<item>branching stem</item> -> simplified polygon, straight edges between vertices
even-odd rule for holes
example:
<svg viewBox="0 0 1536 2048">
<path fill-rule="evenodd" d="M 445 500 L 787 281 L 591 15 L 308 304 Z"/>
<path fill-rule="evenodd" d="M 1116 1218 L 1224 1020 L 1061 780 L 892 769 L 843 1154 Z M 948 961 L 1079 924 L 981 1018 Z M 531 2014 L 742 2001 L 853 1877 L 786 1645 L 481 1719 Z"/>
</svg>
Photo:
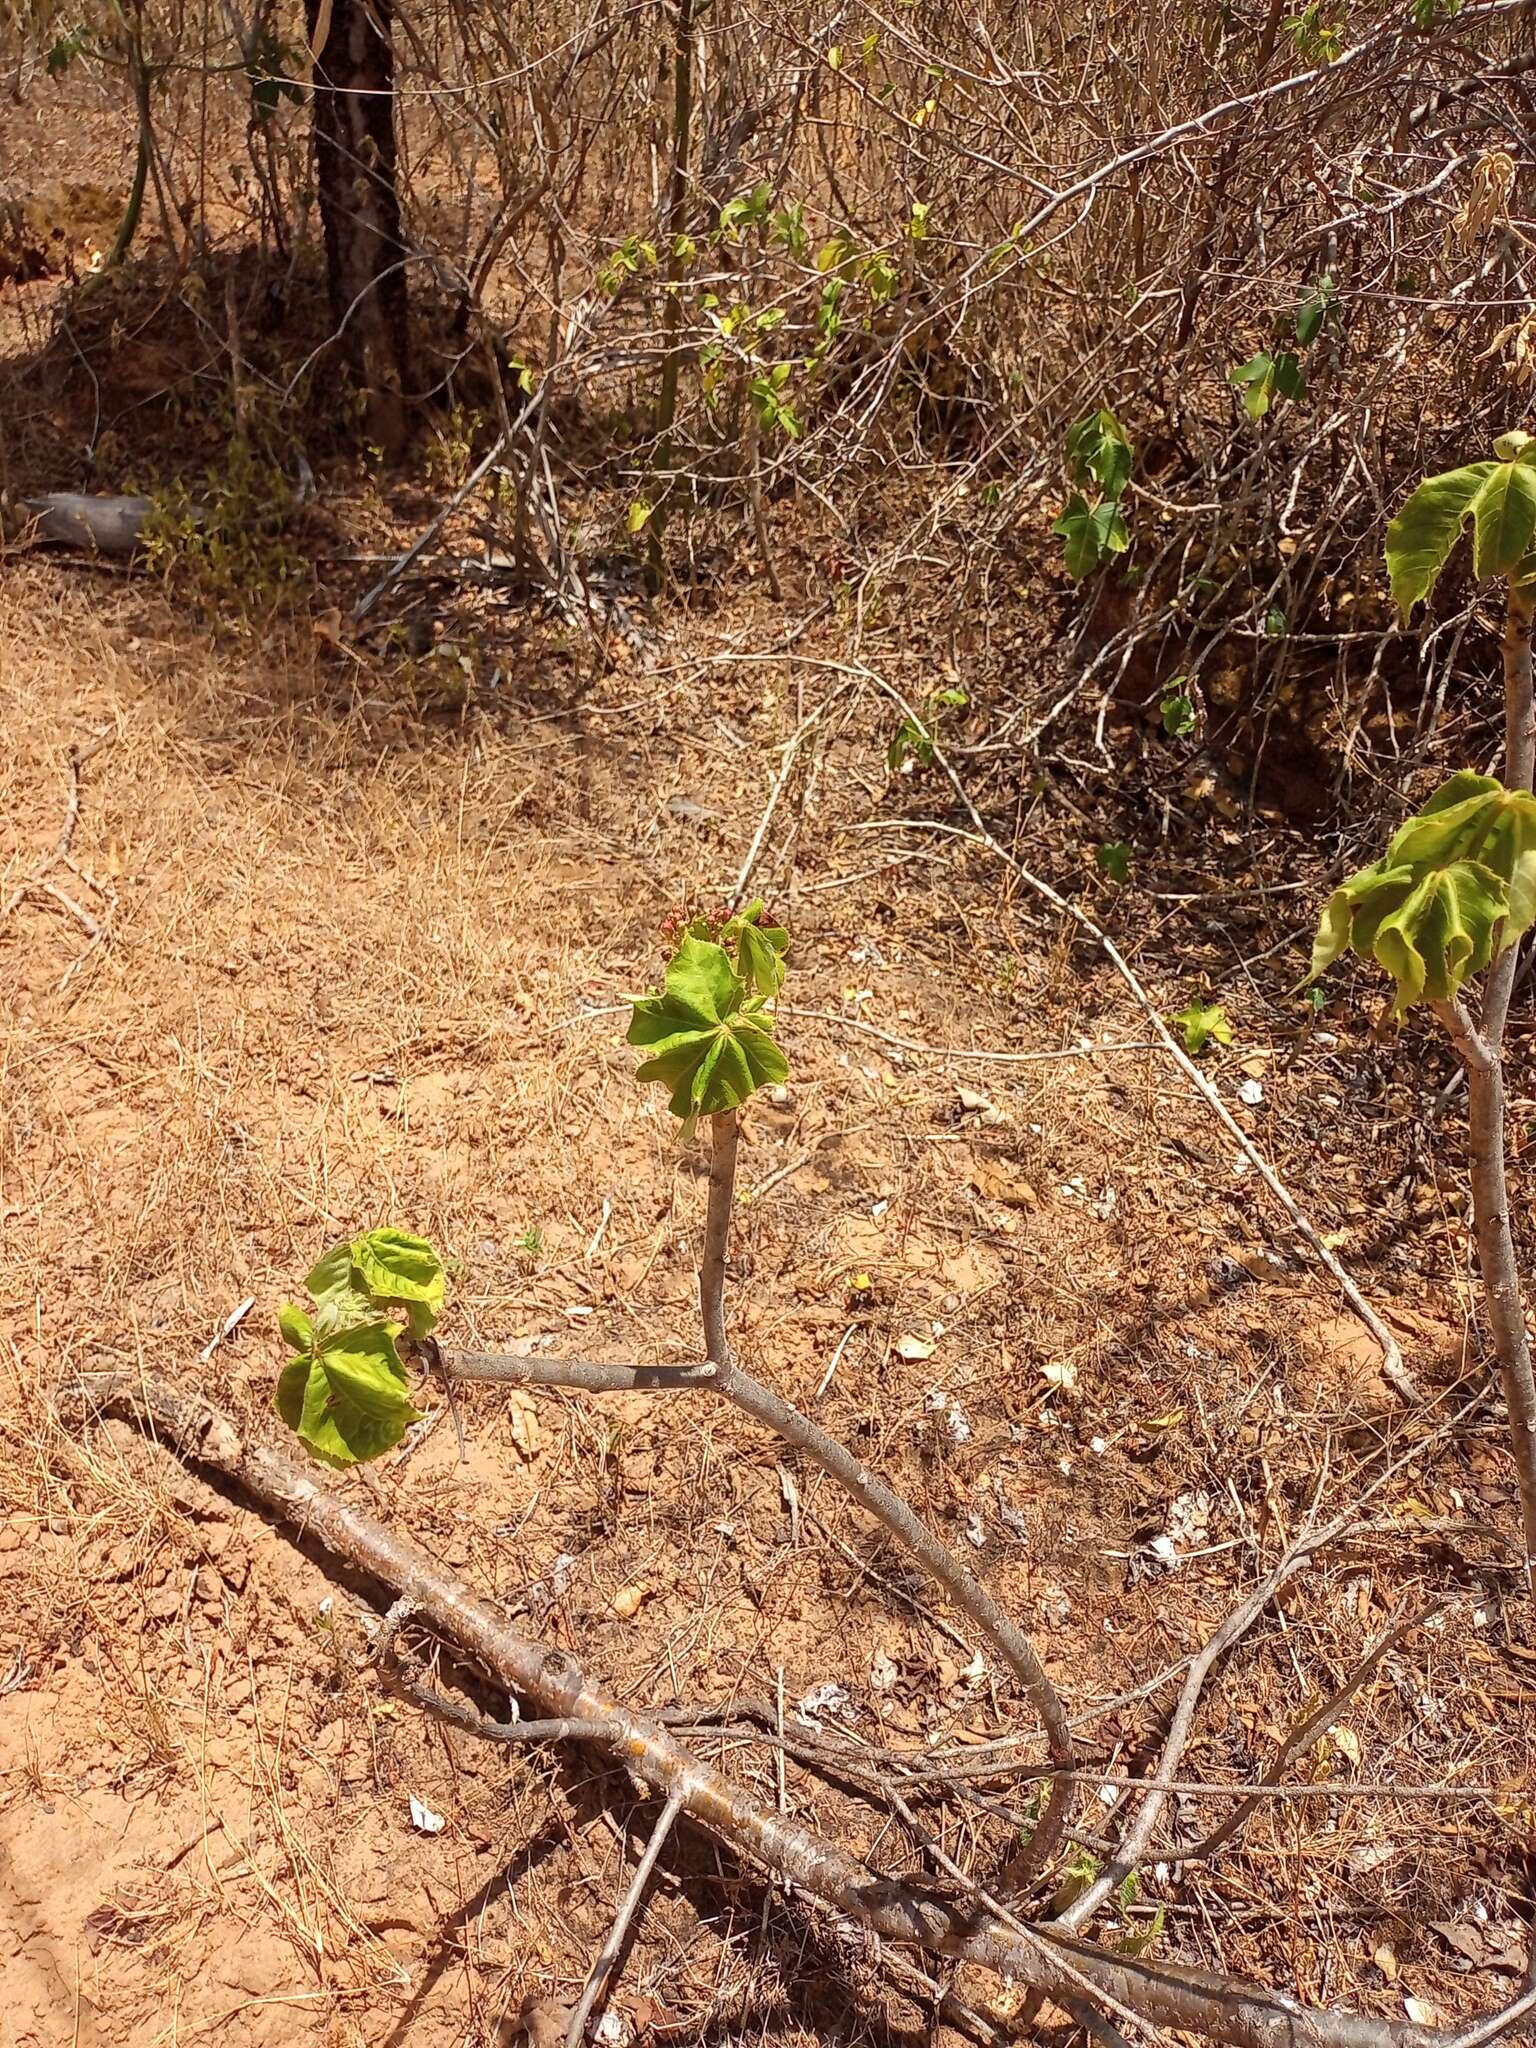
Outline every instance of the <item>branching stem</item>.
<svg viewBox="0 0 1536 2048">
<path fill-rule="evenodd" d="M 1030 1640 L 980 1582 L 900 1497 L 841 1444 L 778 1394 L 734 1365 L 725 1330 L 724 1285 L 739 1134 L 736 1113 L 728 1111 L 712 1116 L 709 1196 L 700 1280 L 701 1311 L 708 1361 L 703 1367 L 612 1366 L 588 1361 L 445 1354 L 446 1369 L 460 1380 L 567 1385 L 594 1392 L 699 1388 L 720 1395 L 816 1463 L 905 1548 L 989 1639 L 1032 1700 L 1044 1731 L 1050 1760 L 1065 1773 L 1075 1769 L 1076 1755 L 1066 1711 Z M 1028 1851 L 1011 1873 L 1020 1884 L 1044 1866 L 1064 1833 L 1072 1797 L 1072 1780 L 1059 1774 L 1052 1779 L 1045 1806 Z"/>
<path fill-rule="evenodd" d="M 737 1852 L 884 1938 L 982 1965 L 1064 2002 L 1086 1993 L 1113 2011 L 1124 2007 L 1160 2027 L 1201 2033 L 1235 2048 L 1455 2048 L 1446 2034 L 1404 2021 L 1308 2007 L 1289 1996 L 1193 1967 L 1113 1952 L 1043 1929 L 1027 1941 L 982 1906 L 957 1907 L 921 1885 L 883 1878 L 839 1845 L 770 1810 L 683 1747 L 656 1721 L 625 1707 L 590 1683 L 570 1656 L 520 1637 L 497 1609 L 416 1545 L 325 1489 L 290 1460 L 243 1437 L 232 1419 L 209 1405 L 140 1374 L 94 1374 L 61 1397 L 79 1418 L 113 1413 L 130 1419 L 191 1465 L 223 1474 L 287 1522 L 407 1601 L 436 1635 L 546 1717 L 583 1723 L 614 1721 L 624 1728 L 613 1752 L 640 1779 Z M 1461 2038 L 1483 2043 L 1491 2038 L 1482 2020 Z"/>
</svg>

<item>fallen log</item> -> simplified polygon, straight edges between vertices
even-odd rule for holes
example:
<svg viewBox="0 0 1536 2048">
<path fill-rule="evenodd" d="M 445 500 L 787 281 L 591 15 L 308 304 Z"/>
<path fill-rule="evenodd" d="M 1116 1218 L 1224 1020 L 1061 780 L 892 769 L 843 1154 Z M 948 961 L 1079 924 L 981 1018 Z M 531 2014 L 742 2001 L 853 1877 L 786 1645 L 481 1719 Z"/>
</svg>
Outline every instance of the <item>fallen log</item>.
<svg viewBox="0 0 1536 2048">
<path fill-rule="evenodd" d="M 54 492 L 16 500 L 9 509 L 7 524 L 10 537 L 38 544 L 50 542 L 78 547 L 86 551 L 117 557 L 131 556 L 142 543 L 144 528 L 155 507 L 152 499 L 137 495 L 98 495 L 70 492 Z"/>
<path fill-rule="evenodd" d="M 568 1654 L 523 1638 L 498 1610 L 418 1546 L 332 1494 L 286 1457 L 244 1437 L 232 1419 L 203 1400 L 152 1379 L 107 1372 L 84 1376 L 60 1392 L 59 1404 L 71 1420 L 117 1416 L 139 1426 L 190 1465 L 223 1475 L 283 1521 L 414 1606 L 420 1620 L 507 1691 L 547 1718 L 613 1723 L 616 1733 L 606 1747 L 640 1781 L 729 1848 L 885 1939 L 979 1965 L 1069 2007 L 1086 1996 L 1150 2025 L 1195 2033 L 1240 2048 L 1450 2048 L 1465 2037 L 1402 2021 L 1306 2007 L 1287 1995 L 1195 1968 L 1106 1951 L 1051 1929 L 1010 1926 L 983 1907 L 959 1904 L 912 1881 L 881 1877 L 838 1846 L 769 1808 L 693 1754 L 657 1721 L 623 1705 L 592 1684 Z"/>
</svg>

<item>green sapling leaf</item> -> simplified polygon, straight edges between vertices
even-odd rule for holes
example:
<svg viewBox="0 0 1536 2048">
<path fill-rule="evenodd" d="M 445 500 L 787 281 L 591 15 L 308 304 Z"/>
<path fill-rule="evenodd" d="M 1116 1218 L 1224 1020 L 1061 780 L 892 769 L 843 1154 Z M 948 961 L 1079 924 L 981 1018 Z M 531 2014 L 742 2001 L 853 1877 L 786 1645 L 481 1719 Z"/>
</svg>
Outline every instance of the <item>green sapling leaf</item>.
<svg viewBox="0 0 1536 2048">
<path fill-rule="evenodd" d="M 445 1290 L 444 1268 L 431 1246 L 417 1236 L 391 1228 L 381 1228 L 358 1237 L 351 1245 L 352 1269 L 374 1305 L 398 1305 L 404 1310 L 412 1335 L 419 1340 L 428 1335 L 442 1313 Z"/>
<path fill-rule="evenodd" d="M 1080 492 L 1074 492 L 1052 527 L 1052 533 L 1063 540 L 1065 567 L 1074 578 L 1082 580 L 1112 555 L 1123 553 L 1130 547 L 1128 529 L 1117 500 L 1107 499 L 1091 508 Z"/>
<path fill-rule="evenodd" d="M 666 969 L 663 991 L 637 1000 L 627 1038 L 630 1044 L 646 1048 L 651 1056 L 637 1069 L 640 1080 L 661 1082 L 671 1090 L 670 1107 L 689 1127 L 697 1116 L 739 1107 L 761 1086 L 782 1082 L 788 1075 L 787 1061 L 772 1037 L 774 1021 L 763 994 L 752 995 L 721 944 L 686 933 Z M 759 955 L 754 971 L 765 971 Z M 767 934 L 760 934 L 775 953 Z"/>
<path fill-rule="evenodd" d="M 789 932 L 784 926 L 764 926 L 761 921 L 765 906 L 762 899 L 758 899 L 725 926 L 722 937 L 735 940 L 737 972 L 749 993 L 771 999 L 779 993 L 785 977 L 785 958 L 789 944 Z"/>
<path fill-rule="evenodd" d="M 1181 1027 L 1186 1051 L 1198 1056 L 1212 1040 L 1223 1046 L 1232 1044 L 1233 1032 L 1223 1005 L 1202 1003 L 1198 998 L 1192 1000 L 1182 1011 L 1173 1015 L 1169 1021 Z"/>
<path fill-rule="evenodd" d="M 421 1417 L 409 1398 L 407 1375 L 395 1346 L 396 1327 L 382 1320 L 332 1331 L 291 1361 L 280 1376 L 274 1402 L 277 1411 L 316 1458 L 338 1469 L 376 1458 L 397 1444 L 407 1427 Z"/>
<path fill-rule="evenodd" d="M 445 1278 L 441 1262 L 426 1241 L 395 1228 L 380 1228 L 331 1249 L 311 1271 L 306 1281 L 315 1303 L 313 1316 L 292 1302 L 279 1308 L 279 1330 L 296 1353 L 279 1377 L 274 1407 L 312 1453 L 326 1463 L 341 1468 L 381 1455 L 399 1441 L 406 1428 L 421 1417 L 409 1397 L 409 1380 L 396 1344 L 403 1325 L 388 1312 L 399 1310 L 416 1338 L 426 1337 L 442 1312 Z"/>
<path fill-rule="evenodd" d="M 1189 678 L 1181 676 L 1175 678 L 1165 687 L 1160 703 L 1160 715 L 1164 732 L 1171 737 L 1185 737 L 1194 731 L 1197 722 L 1195 706 L 1185 687 Z"/>
<path fill-rule="evenodd" d="M 1393 598 L 1405 619 L 1417 602 L 1430 596 L 1478 496 L 1499 465 L 1485 460 L 1421 481 L 1386 529 L 1385 551 Z"/>
<path fill-rule="evenodd" d="M 1123 495 L 1129 480 L 1132 461 L 1132 448 L 1118 420 L 1111 411 L 1102 408 L 1069 428 L 1064 446 L 1072 479 L 1082 485 L 1092 480 L 1106 497 L 1116 499 Z"/>
<path fill-rule="evenodd" d="M 1397 983 L 1395 1010 L 1399 1016 L 1419 1001 L 1449 1001 L 1536 919 L 1536 798 L 1523 791 L 1509 791 L 1493 778 L 1464 771 L 1450 777 L 1421 810 L 1394 833 L 1384 857 L 1337 888 L 1322 913 L 1307 980 L 1314 981 L 1346 950 L 1381 964 Z"/>
<path fill-rule="evenodd" d="M 279 1327 L 284 1340 L 297 1351 L 307 1351 L 313 1342 L 313 1327 L 310 1317 L 295 1304 L 284 1304 L 279 1310 Z"/>
<path fill-rule="evenodd" d="M 305 1283 L 317 1304 L 332 1309 L 338 1323 L 372 1321 L 380 1310 L 397 1305 L 403 1309 L 414 1337 L 426 1337 L 441 1314 L 444 1296 L 444 1272 L 438 1256 L 424 1240 L 393 1228 L 380 1228 L 331 1249 L 310 1272 Z"/>
<path fill-rule="evenodd" d="M 1117 842 L 1098 846 L 1094 859 L 1099 872 L 1119 884 L 1125 884 L 1129 878 L 1131 862 L 1131 848 L 1124 843 Z"/>
</svg>

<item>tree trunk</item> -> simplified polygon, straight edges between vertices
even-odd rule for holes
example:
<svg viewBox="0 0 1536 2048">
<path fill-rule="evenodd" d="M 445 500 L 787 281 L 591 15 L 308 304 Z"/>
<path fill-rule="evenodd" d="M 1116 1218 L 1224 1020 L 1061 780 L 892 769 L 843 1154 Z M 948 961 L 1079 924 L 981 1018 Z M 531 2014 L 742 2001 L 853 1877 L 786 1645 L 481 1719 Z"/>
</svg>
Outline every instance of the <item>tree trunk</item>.
<svg viewBox="0 0 1536 2048">
<path fill-rule="evenodd" d="M 407 437 L 405 398 L 409 388 L 408 301 L 396 173 L 392 41 L 392 0 L 305 0 L 305 17 L 313 58 L 313 114 L 318 198 L 325 239 L 330 297 L 341 346 L 367 398 L 369 434 L 392 459 L 403 450 Z"/>
</svg>

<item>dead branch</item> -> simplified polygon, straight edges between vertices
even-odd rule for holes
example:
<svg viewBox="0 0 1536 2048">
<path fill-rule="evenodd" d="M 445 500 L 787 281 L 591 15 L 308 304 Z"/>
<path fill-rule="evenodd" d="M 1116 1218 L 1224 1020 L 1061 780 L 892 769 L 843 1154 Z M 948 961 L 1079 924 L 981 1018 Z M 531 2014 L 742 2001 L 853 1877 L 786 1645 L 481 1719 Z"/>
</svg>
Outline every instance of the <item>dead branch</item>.
<svg viewBox="0 0 1536 2048">
<path fill-rule="evenodd" d="M 1404 2021 L 1308 2008 L 1286 1995 L 1198 1969 L 1109 1952 L 1045 1929 L 1026 1942 L 983 1908 L 961 1908 L 914 1883 L 882 1877 L 841 1848 L 771 1810 L 681 1746 L 658 1721 L 620 1705 L 590 1683 L 572 1658 L 520 1636 L 494 1607 L 412 1542 L 326 1490 L 285 1457 L 244 1437 L 231 1419 L 205 1402 L 151 1379 L 106 1373 L 88 1375 L 60 1393 L 61 1405 L 77 1422 L 112 1415 L 132 1421 L 188 1463 L 231 1480 L 280 1519 L 415 1607 L 437 1635 L 544 1716 L 581 1722 L 612 1721 L 624 1730 L 612 1752 L 635 1776 L 735 1852 L 888 1940 L 975 1963 L 1065 2004 L 1086 1991 L 1112 2010 L 1124 2007 L 1151 2024 L 1193 2032 L 1242 2048 L 1452 2048 L 1453 2036 Z"/>
<path fill-rule="evenodd" d="M 629 1931 L 639 1910 L 654 1866 L 684 1803 L 684 1792 L 678 1788 L 668 1796 L 621 1904 L 609 1934 L 592 1967 L 567 2029 L 565 2048 L 580 2048 L 589 2018 L 600 1999 L 605 1997 Z"/>
<path fill-rule="evenodd" d="M 4 922 L 29 895 L 45 895 L 57 903 L 79 923 L 90 943 L 58 984 L 62 991 L 92 949 L 106 938 L 116 903 L 115 891 L 93 878 L 72 859 L 71 849 L 81 810 L 83 788 L 82 769 L 114 736 L 105 731 L 83 746 L 72 742 L 67 750 L 68 786 L 63 820 L 53 845 L 0 905 L 0 923 Z M 63 866 L 100 896 L 106 905 L 105 917 L 98 919 L 52 878 L 53 868 Z"/>
</svg>

